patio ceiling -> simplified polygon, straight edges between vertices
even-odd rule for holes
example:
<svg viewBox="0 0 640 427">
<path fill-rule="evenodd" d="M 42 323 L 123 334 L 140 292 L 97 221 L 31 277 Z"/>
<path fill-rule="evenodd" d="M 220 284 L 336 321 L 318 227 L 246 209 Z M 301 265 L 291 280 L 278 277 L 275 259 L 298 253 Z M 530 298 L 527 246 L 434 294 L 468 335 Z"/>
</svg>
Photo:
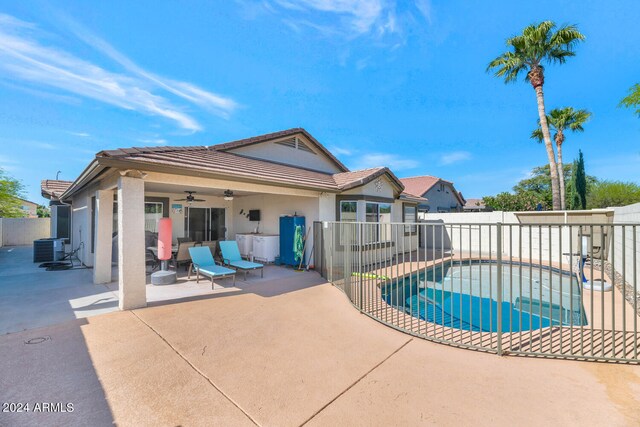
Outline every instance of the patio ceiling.
<svg viewBox="0 0 640 427">
<path fill-rule="evenodd" d="M 170 193 L 184 194 L 185 191 L 194 191 L 198 195 L 214 196 L 223 197 L 225 190 L 232 190 L 235 197 L 239 197 L 257 194 L 262 194 L 264 193 L 235 190 L 233 187 L 225 188 L 199 187 L 198 186 L 179 184 L 171 184 L 152 182 L 145 182 L 145 192 Z"/>
</svg>

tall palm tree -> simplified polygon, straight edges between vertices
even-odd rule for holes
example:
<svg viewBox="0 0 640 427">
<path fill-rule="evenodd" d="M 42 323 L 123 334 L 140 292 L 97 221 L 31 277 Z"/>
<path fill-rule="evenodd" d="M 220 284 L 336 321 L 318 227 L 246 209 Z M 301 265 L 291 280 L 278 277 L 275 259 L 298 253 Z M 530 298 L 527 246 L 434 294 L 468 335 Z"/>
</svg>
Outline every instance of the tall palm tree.
<svg viewBox="0 0 640 427">
<path fill-rule="evenodd" d="M 526 27 L 521 34 L 507 39 L 506 44 L 509 50 L 496 58 L 488 64 L 487 71 L 495 70 L 494 76 L 504 78 L 505 83 L 515 82 L 522 73 L 526 71 L 525 80 L 532 85 L 536 93 L 540 125 L 550 167 L 553 201 L 553 209 L 560 209 L 561 205 L 560 200 L 558 172 L 545 111 L 543 88 L 544 82 L 544 64 L 564 63 L 567 58 L 575 55 L 573 50 L 576 44 L 586 38 L 578 30 L 576 26 L 568 25 L 557 29 L 555 23 L 551 21 L 544 21 L 538 24 L 533 24 Z"/>
<path fill-rule="evenodd" d="M 550 129 L 554 131 L 554 138 L 557 150 L 557 166 L 561 205 L 561 209 L 566 209 L 566 197 L 564 173 L 562 155 L 562 146 L 565 140 L 565 131 L 568 130 L 575 132 L 580 132 L 584 131 L 583 125 L 590 119 L 591 113 L 585 109 L 577 110 L 571 107 L 566 107 L 559 109 L 553 109 L 546 118 Z M 539 127 L 532 132 L 531 138 L 543 142 L 544 136 L 541 127 Z"/>
</svg>

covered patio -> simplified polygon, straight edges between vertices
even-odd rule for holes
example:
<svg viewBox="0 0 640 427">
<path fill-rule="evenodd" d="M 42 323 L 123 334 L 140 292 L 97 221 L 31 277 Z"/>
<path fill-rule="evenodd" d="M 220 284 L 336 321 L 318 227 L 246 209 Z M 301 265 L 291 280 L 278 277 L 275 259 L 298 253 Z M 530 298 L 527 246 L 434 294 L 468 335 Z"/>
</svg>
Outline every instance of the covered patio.
<svg viewBox="0 0 640 427">
<path fill-rule="evenodd" d="M 211 242 L 215 247 L 220 240 L 233 240 L 237 234 L 248 233 L 259 235 L 279 235 L 279 218 L 282 214 L 306 216 L 309 226 L 318 215 L 322 198 L 317 197 L 319 192 L 282 187 L 190 176 L 180 176 L 180 183 L 176 184 L 176 176 L 148 171 L 126 170 L 115 173 L 108 179 L 101 180 L 100 187 L 94 192 L 88 191 L 86 195 L 86 206 L 85 225 L 76 219 L 82 217 L 77 214 L 73 229 L 80 240 L 83 226 L 93 230 L 90 241 L 86 242 L 81 255 L 84 264 L 93 267 L 93 283 L 98 284 L 108 284 L 117 278 L 119 307 L 125 309 L 142 307 L 153 300 L 148 294 L 145 251 L 151 246 L 157 245 L 155 237 L 157 220 L 162 217 L 172 218 L 173 244 L 183 239 L 195 242 Z M 266 268 L 265 279 L 278 277 L 281 268 Z M 261 216 L 260 221 L 250 221 L 248 212 L 252 210 L 258 210 Z M 312 237 L 310 232 L 306 259 L 311 262 Z M 175 267 L 183 279 L 186 274 L 188 260 L 184 266 Z M 186 201 L 187 192 L 192 192 L 196 201 Z M 178 287 L 188 294 L 188 290 L 179 280 Z"/>
</svg>

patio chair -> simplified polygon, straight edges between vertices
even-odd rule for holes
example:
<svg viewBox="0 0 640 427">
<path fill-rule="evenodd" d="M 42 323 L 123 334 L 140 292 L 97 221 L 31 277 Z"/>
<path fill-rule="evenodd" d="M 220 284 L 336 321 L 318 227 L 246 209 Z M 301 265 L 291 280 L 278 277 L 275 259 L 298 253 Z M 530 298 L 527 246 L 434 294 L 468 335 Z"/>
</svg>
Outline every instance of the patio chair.
<svg viewBox="0 0 640 427">
<path fill-rule="evenodd" d="M 178 249 L 173 259 L 176 270 L 177 270 L 180 264 L 184 264 L 188 264 L 191 260 L 189 253 L 189 248 L 194 247 L 195 242 L 183 242 L 178 244 Z M 188 267 L 185 265 L 185 271 Z"/>
<path fill-rule="evenodd" d="M 242 259 L 238 246 L 236 241 L 220 241 L 219 244 L 222 254 L 223 262 L 227 265 L 244 272 L 244 279 L 246 280 L 247 271 L 259 269 L 261 270 L 261 277 L 263 277 L 264 265 L 262 264 L 246 261 Z"/>
<path fill-rule="evenodd" d="M 154 252 L 146 248 L 145 253 L 145 260 L 146 274 L 149 275 L 153 273 L 155 271 L 160 267 L 160 262 Z"/>
<path fill-rule="evenodd" d="M 217 241 L 213 240 L 209 241 L 205 241 L 201 242 L 201 246 L 206 247 L 208 247 L 210 250 L 212 255 L 215 259 L 215 257 L 217 246 Z"/>
<path fill-rule="evenodd" d="M 189 267 L 188 278 L 189 279 L 193 268 L 196 273 L 196 283 L 198 283 L 200 274 L 210 277 L 212 288 L 214 287 L 214 278 L 220 278 L 233 277 L 233 283 L 235 286 L 235 277 L 236 271 L 216 264 L 209 248 L 205 246 L 201 246 L 197 247 L 190 247 L 189 251 L 192 261 Z"/>
</svg>

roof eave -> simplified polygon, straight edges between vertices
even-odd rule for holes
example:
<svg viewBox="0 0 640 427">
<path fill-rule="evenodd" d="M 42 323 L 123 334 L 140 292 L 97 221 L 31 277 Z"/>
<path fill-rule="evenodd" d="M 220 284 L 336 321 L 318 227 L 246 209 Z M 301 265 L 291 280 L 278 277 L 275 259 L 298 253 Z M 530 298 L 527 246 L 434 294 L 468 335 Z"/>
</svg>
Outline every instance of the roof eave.
<svg viewBox="0 0 640 427">
<path fill-rule="evenodd" d="M 101 164 L 112 168 L 124 169 L 129 168 L 138 169 L 150 172 L 171 173 L 178 175 L 203 177 L 217 179 L 224 179 L 250 183 L 266 184 L 280 187 L 301 189 L 329 193 L 337 193 L 340 191 L 336 188 L 332 188 L 309 185 L 298 185 L 280 182 L 269 181 L 261 179 L 242 177 L 235 175 L 216 172 L 211 172 L 160 164 L 153 164 L 141 161 L 126 159 L 104 158 L 99 160 Z"/>
</svg>

